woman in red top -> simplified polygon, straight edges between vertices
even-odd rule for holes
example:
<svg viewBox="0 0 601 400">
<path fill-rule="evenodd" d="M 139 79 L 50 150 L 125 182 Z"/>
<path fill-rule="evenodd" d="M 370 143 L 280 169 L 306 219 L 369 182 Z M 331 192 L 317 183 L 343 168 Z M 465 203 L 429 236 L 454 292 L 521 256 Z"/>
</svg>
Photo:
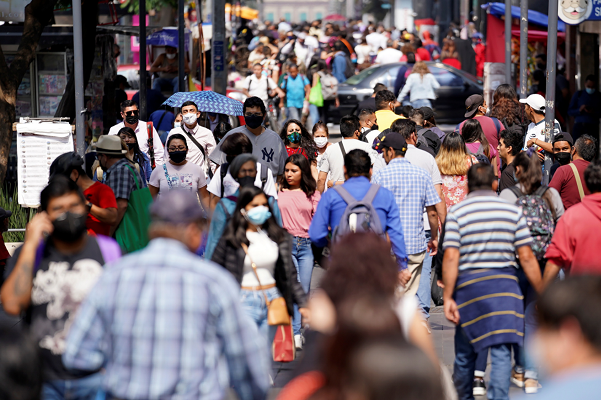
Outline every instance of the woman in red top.
<svg viewBox="0 0 601 400">
<path fill-rule="evenodd" d="M 318 149 L 312 137 L 301 122 L 292 118 L 286 122 L 281 131 L 280 136 L 285 144 L 288 156 L 295 154 L 301 154 L 309 161 L 312 175 L 315 180 L 317 180 L 318 171 L 317 170 L 317 159 Z"/>
</svg>

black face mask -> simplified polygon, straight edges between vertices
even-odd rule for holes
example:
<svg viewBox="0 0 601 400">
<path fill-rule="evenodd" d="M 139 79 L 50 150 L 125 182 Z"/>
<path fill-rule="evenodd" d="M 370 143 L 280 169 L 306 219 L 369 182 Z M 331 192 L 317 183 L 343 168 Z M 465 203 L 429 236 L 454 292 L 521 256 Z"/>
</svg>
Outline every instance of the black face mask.
<svg viewBox="0 0 601 400">
<path fill-rule="evenodd" d="M 139 120 L 139 116 L 135 115 L 129 115 L 125 117 L 125 122 L 126 122 L 131 125 L 133 125 L 137 124 Z"/>
<path fill-rule="evenodd" d="M 248 176 L 244 176 L 246 177 L 238 178 L 237 180 L 241 187 L 248 187 L 253 186 L 255 181 L 255 177 Z"/>
<path fill-rule="evenodd" d="M 252 129 L 256 129 L 256 128 L 260 127 L 263 121 L 263 116 L 256 116 L 252 115 L 254 116 L 245 116 L 245 121 L 247 126 Z"/>
<path fill-rule="evenodd" d="M 87 214 L 78 214 L 70 212 L 66 212 L 53 221 L 52 222 L 54 229 L 52 235 L 55 238 L 61 241 L 68 242 L 74 242 L 81 238 L 86 231 L 86 222 Z"/>
<path fill-rule="evenodd" d="M 175 163 L 179 163 L 183 162 L 186 158 L 187 155 L 187 151 L 173 151 L 168 153 L 171 160 Z"/>
<path fill-rule="evenodd" d="M 567 152 L 561 152 L 554 154 L 554 157 L 557 162 L 561 165 L 566 165 L 570 163 L 571 159 L 571 153 Z"/>
</svg>

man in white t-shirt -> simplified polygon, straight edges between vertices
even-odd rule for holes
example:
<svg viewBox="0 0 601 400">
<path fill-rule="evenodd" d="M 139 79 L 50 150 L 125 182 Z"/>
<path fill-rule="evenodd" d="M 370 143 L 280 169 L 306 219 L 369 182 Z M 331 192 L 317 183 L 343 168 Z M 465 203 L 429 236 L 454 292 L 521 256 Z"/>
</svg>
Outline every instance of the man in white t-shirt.
<svg viewBox="0 0 601 400">
<path fill-rule="evenodd" d="M 538 94 L 533 94 L 519 101 L 525 105 L 525 113 L 532 122 L 528 126 L 524 141 L 524 150 L 525 150 L 532 146 L 537 146 L 541 148 L 550 155 L 553 153 L 553 147 L 552 143 L 547 143 L 545 136 L 545 98 Z M 559 122 L 555 119 L 554 124 L 555 135 L 562 131 Z M 542 158 L 542 154 L 538 157 Z"/>
<path fill-rule="evenodd" d="M 394 48 L 394 42 L 391 40 L 387 40 L 387 48 L 379 52 L 374 62 L 376 64 L 387 64 L 392 63 L 399 62 L 403 54 L 401 51 Z"/>
<path fill-rule="evenodd" d="M 373 31 L 374 28 L 370 28 L 372 32 L 365 37 L 367 44 L 371 46 L 372 54 L 376 54 L 380 48 L 385 49 L 387 46 L 387 40 L 385 36 L 381 33 Z"/>
<path fill-rule="evenodd" d="M 200 114 L 196 104 L 191 101 L 187 101 L 182 104 L 181 111 L 183 119 L 181 127 L 173 128 L 167 136 L 166 143 L 168 143 L 170 137 L 175 134 L 180 134 L 184 136 L 186 140 L 188 149 L 186 160 L 190 163 L 196 164 L 203 170 L 206 176 L 209 167 L 214 172 L 216 168 L 215 164 L 208 162 L 208 156 L 216 146 L 216 142 L 213 133 L 206 128 L 200 126 L 197 121 Z M 165 150 L 165 158 L 168 158 L 167 148 Z"/>
<path fill-rule="evenodd" d="M 266 76 L 262 72 L 263 69 L 261 64 L 258 63 L 253 65 L 253 74 L 247 77 L 244 83 L 243 93 L 248 97 L 252 97 L 254 96 L 258 97 L 266 103 L 267 102 L 272 91 L 276 91 L 280 97 L 285 96 L 283 92 L 271 78 Z"/>
<path fill-rule="evenodd" d="M 328 147 L 323 156 L 318 167 L 319 172 L 317 186 L 317 190 L 323 193 L 325 189 L 326 182 L 328 178 L 328 172 L 332 175 L 330 181 L 334 184 L 340 184 L 345 181 L 344 166 L 344 158 L 346 154 L 352 150 L 359 149 L 363 150 L 369 154 L 372 163 L 373 173 L 385 166 L 384 161 L 372 147 L 368 143 L 358 140 L 360 133 L 360 125 L 358 117 L 351 115 L 347 115 L 340 119 L 340 129 L 343 140 L 336 144 Z"/>
<path fill-rule="evenodd" d="M 253 147 L 252 154 L 263 164 L 269 167 L 275 177 L 283 174 L 286 160 L 288 156 L 284 143 L 278 134 L 262 125 L 266 115 L 266 110 L 264 102 L 259 97 L 250 97 L 245 100 L 243 109 L 246 125 L 230 130 L 224 137 L 209 156 L 210 160 L 221 166 L 226 160 L 226 156 L 221 150 L 221 146 L 226 138 L 234 133 L 241 132 L 245 134 L 250 140 Z"/>
<path fill-rule="evenodd" d="M 148 140 L 147 122 L 139 120 L 139 108 L 137 104 L 131 100 L 125 100 L 120 105 L 123 122 L 117 124 L 110 128 L 109 135 L 117 135 L 120 129 L 126 127 L 134 129 L 140 150 L 150 158 Z M 163 146 L 159 136 L 153 125 L 153 142 L 155 163 L 158 167 L 163 164 L 165 159 Z"/>
</svg>

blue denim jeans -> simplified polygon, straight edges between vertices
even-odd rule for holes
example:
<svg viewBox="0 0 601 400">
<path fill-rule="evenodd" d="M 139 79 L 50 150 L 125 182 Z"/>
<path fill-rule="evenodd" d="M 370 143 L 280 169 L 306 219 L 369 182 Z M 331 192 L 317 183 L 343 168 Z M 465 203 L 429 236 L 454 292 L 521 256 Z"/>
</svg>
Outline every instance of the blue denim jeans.
<svg viewBox="0 0 601 400">
<path fill-rule="evenodd" d="M 276 332 L 276 326 L 268 326 L 267 315 L 267 307 L 264 295 L 261 290 L 249 290 L 241 289 L 240 294 L 240 302 L 243 310 L 257 325 L 260 334 L 264 337 L 267 342 L 268 348 L 271 349 L 271 345 Z M 270 302 L 274 299 L 281 297 L 279 290 L 275 287 L 264 290 L 267 297 Z"/>
<path fill-rule="evenodd" d="M 167 91 L 172 89 L 174 93 L 178 92 L 179 82 L 179 78 L 177 77 L 172 79 L 164 78 L 156 78 L 154 81 L 152 89 L 159 91 L 163 91 L 163 90 Z"/>
<path fill-rule="evenodd" d="M 473 400 L 473 381 L 477 354 L 474 349 L 462 328 L 459 324 L 456 328 L 455 339 L 455 358 L 453 376 L 453 380 L 460 400 Z M 508 400 L 511 371 L 511 348 L 510 344 L 501 344 L 490 347 L 492 365 L 489 386 L 487 391 L 487 395 L 490 400 Z"/>
<path fill-rule="evenodd" d="M 319 110 L 317 106 L 313 104 L 310 104 L 309 107 L 310 116 L 311 120 L 310 125 L 312 128 L 320 119 L 320 115 Z"/>
<path fill-rule="evenodd" d="M 428 99 L 418 99 L 416 100 L 411 102 L 411 106 L 414 108 L 428 107 L 431 108 L 432 106 L 431 101 Z"/>
<path fill-rule="evenodd" d="M 70 380 L 53 380 L 44 383 L 42 389 L 42 400 L 89 400 L 104 399 L 104 393 L 101 388 L 103 376 L 101 373 L 96 373 L 83 378 Z"/>
<path fill-rule="evenodd" d="M 428 250 L 424 259 L 423 264 L 420 280 L 417 293 L 418 301 L 422 310 L 422 314 L 424 315 L 424 318 L 428 319 L 430 315 L 429 314 L 431 302 L 431 282 L 432 262 L 433 258 L 430 254 L 430 251 Z M 429 241 L 431 237 L 431 230 L 425 230 L 426 241 Z"/>
<path fill-rule="evenodd" d="M 475 376 L 482 377 L 484 377 L 487 365 L 488 352 L 488 348 L 481 350 L 478 354 L 477 352 L 477 357 L 475 363 Z"/>
<path fill-rule="evenodd" d="M 525 322 L 524 339 L 524 344 L 525 348 L 517 348 L 515 359 L 516 363 L 515 372 L 524 373 L 524 379 L 533 379 L 538 380 L 538 370 L 536 365 L 527 346 L 529 341 L 532 339 L 538 327 L 538 324 L 536 316 L 536 303 L 537 297 L 536 293 L 530 284 L 528 282 L 525 292 L 525 314 L 524 318 Z"/>
<path fill-rule="evenodd" d="M 309 293 L 314 261 L 310 238 L 296 237 L 293 237 L 292 259 L 298 275 L 299 281 L 304 289 L 305 293 Z M 298 310 L 298 306 L 294 304 L 293 328 L 294 334 L 297 335 L 301 333 L 301 316 Z"/>
<path fill-rule="evenodd" d="M 287 121 L 291 119 L 295 119 L 300 121 L 302 114 L 302 108 L 288 107 L 286 108 L 287 116 Z"/>
</svg>

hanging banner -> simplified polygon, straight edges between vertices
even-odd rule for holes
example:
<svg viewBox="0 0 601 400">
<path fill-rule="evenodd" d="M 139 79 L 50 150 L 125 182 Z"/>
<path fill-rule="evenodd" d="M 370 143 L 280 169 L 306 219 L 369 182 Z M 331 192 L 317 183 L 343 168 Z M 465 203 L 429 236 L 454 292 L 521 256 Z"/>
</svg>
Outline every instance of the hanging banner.
<svg viewBox="0 0 601 400">
<path fill-rule="evenodd" d="M 601 20 L 601 0 L 560 0 L 558 6 L 558 15 L 561 20 L 570 25 L 577 25 L 587 20 Z"/>
</svg>

